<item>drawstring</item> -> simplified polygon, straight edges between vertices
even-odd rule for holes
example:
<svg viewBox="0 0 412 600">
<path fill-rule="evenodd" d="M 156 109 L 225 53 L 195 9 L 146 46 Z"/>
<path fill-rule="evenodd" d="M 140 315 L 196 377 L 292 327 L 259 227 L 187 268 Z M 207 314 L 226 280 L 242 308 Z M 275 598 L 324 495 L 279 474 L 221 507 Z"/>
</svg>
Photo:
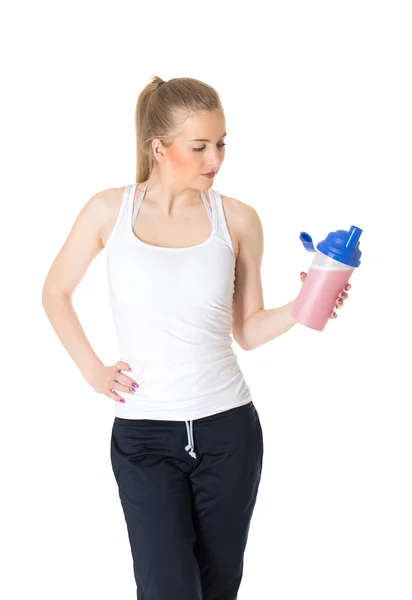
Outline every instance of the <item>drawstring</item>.
<svg viewBox="0 0 412 600">
<path fill-rule="evenodd" d="M 196 459 L 196 453 L 194 452 L 194 448 L 193 427 L 193 421 L 185 421 L 187 431 L 188 439 L 188 445 L 185 446 L 185 450 L 194 458 Z"/>
</svg>

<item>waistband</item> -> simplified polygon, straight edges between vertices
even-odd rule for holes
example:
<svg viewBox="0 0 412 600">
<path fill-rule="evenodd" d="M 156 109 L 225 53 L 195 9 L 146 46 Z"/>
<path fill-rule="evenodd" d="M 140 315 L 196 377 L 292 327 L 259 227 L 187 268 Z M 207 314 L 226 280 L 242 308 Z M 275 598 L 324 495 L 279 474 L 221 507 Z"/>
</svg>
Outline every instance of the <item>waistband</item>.
<svg viewBox="0 0 412 600">
<path fill-rule="evenodd" d="M 195 420 L 200 423 L 205 422 L 212 422 L 216 420 L 221 420 L 232 415 L 235 411 L 236 413 L 248 410 L 254 407 L 253 401 L 249 401 L 248 403 L 233 407 L 233 408 L 198 419 Z M 196 459 L 197 457 L 195 450 L 193 427 L 194 420 L 186 420 L 184 422 L 186 427 L 188 443 L 185 447 L 186 452 L 193 458 Z M 116 416 L 115 418 L 118 422 L 129 421 L 129 419 L 125 419 Z M 178 423 L 178 421 L 170 421 L 174 424 Z"/>
</svg>

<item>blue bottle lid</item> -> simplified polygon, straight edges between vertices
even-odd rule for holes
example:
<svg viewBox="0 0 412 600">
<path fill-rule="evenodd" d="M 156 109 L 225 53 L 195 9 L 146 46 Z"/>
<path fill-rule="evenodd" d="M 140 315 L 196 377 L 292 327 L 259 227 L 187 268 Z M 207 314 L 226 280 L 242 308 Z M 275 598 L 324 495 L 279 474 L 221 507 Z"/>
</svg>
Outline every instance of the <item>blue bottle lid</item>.
<svg viewBox="0 0 412 600">
<path fill-rule="evenodd" d="M 334 232 L 330 232 L 326 238 L 317 245 L 315 250 L 311 236 L 305 232 L 301 232 L 300 238 L 306 250 L 313 252 L 317 249 L 326 255 L 340 262 L 352 267 L 359 267 L 360 263 L 361 251 L 359 248 L 359 239 L 363 230 L 352 225 L 349 232 L 344 230 L 338 230 Z"/>
</svg>

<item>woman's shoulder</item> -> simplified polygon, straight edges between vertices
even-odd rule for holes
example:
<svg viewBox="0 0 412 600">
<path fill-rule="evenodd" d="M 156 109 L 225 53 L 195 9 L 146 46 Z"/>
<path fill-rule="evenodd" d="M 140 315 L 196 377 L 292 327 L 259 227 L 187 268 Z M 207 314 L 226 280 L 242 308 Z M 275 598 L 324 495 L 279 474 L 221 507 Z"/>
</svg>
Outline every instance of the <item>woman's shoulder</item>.
<svg viewBox="0 0 412 600">
<path fill-rule="evenodd" d="M 247 231 L 247 228 L 251 226 L 256 218 L 257 213 L 253 207 L 245 202 L 235 198 L 224 195 L 219 193 L 222 200 L 222 203 L 224 215 L 232 241 L 236 257 L 238 256 L 240 244 L 244 231 Z"/>
<path fill-rule="evenodd" d="M 108 188 L 98 193 L 97 196 L 99 198 L 100 208 L 102 214 L 102 218 L 101 222 L 102 224 L 100 232 L 102 244 L 105 246 L 108 238 L 113 229 L 119 213 L 127 185 L 119 187 Z"/>
<path fill-rule="evenodd" d="M 247 218 L 248 215 L 251 215 L 254 210 L 253 207 L 245 202 L 235 198 L 220 194 L 225 210 L 231 212 L 235 217 L 242 218 Z"/>
<path fill-rule="evenodd" d="M 245 202 L 235 198 L 220 194 L 222 199 L 222 203 L 226 218 L 230 220 L 236 228 L 242 229 L 252 224 L 257 219 L 257 211 L 250 205 Z"/>
</svg>

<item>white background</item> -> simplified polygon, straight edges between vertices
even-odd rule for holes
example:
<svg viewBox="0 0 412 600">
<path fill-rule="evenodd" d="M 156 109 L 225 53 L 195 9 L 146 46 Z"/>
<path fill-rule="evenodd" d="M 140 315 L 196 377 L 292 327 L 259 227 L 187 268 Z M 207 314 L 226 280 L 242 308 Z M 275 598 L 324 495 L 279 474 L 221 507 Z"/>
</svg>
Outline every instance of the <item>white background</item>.
<svg viewBox="0 0 412 600">
<path fill-rule="evenodd" d="M 321 333 L 298 324 L 278 338 L 249 353 L 234 345 L 261 420 L 265 447 L 262 481 L 250 530 L 239 600 L 393 600 L 412 599 L 411 383 L 410 266 L 411 147 L 411 21 L 408 1 L 219 2 L 44 2 L 13 2 L 3 13 L 1 31 L 3 92 L 1 98 L 2 197 L 1 242 L 2 286 L 2 497 L 1 524 L 2 566 L 1 595 L 8 600 L 33 597 L 45 600 L 135 599 L 135 586 L 126 527 L 110 462 L 109 448 L 114 402 L 92 391 L 53 331 L 40 302 L 44 279 L 82 207 L 95 192 L 135 181 L 134 109 L 139 93 L 155 73 L 164 79 L 193 76 L 215 87 L 223 102 L 227 123 L 226 159 L 212 187 L 255 207 L 264 226 L 265 250 L 262 268 L 265 308 L 279 307 L 295 298 L 301 288 L 300 271 L 308 271 L 312 258 L 298 239 L 301 231 L 309 232 L 316 245 L 331 231 L 361 227 L 362 264 L 352 276 L 348 301 Z M 105 277 L 104 251 L 93 262 L 73 297 L 74 306 L 93 348 L 106 365 L 118 361 Z"/>
</svg>

